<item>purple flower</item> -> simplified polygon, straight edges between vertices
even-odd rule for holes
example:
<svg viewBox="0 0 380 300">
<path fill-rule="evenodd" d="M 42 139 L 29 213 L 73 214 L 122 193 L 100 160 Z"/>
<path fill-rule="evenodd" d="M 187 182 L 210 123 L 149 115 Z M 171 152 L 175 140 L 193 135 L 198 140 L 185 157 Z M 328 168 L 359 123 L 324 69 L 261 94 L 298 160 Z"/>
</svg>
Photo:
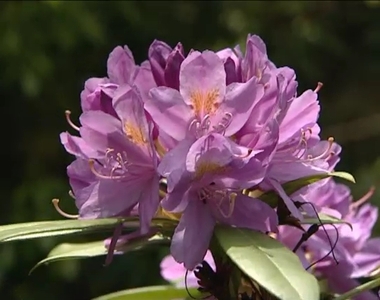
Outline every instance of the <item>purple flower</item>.
<svg viewBox="0 0 380 300">
<path fill-rule="evenodd" d="M 205 134 L 212 132 L 222 133 L 226 136 L 231 136 L 239 130 L 247 120 L 256 102 L 262 97 L 263 87 L 253 78 L 246 83 L 236 83 L 226 86 L 226 75 L 223 62 L 214 52 L 208 51 L 201 52 L 193 51 L 181 64 L 179 79 L 179 90 L 166 87 L 153 88 L 150 92 L 152 99 L 145 103 L 145 107 L 159 128 L 167 134 L 178 141 L 188 138 L 198 138 Z"/>
<path fill-rule="evenodd" d="M 66 133 L 60 134 L 67 151 L 79 157 L 68 168 L 68 174 L 79 211 L 80 218 L 98 218 L 118 216 L 123 216 L 128 212 L 138 203 L 142 232 L 148 232 L 151 220 L 159 206 L 159 177 L 156 171 L 158 160 L 152 139 L 153 124 L 147 120 L 140 94 L 137 89 L 126 86 L 119 89 L 113 99 L 113 107 L 117 115 L 117 118 L 102 111 L 87 111 L 80 116 L 81 125 L 80 132 L 81 137 L 73 137 Z"/>
<path fill-rule="evenodd" d="M 182 216 L 173 236 L 171 247 L 171 252 L 176 261 L 183 264 L 186 268 L 192 270 L 197 264 L 201 262 L 207 250 L 216 222 L 263 231 L 276 231 L 277 221 L 277 216 L 274 210 L 265 203 L 241 194 L 241 190 L 259 183 L 265 175 L 265 171 L 259 159 L 255 158 L 256 152 L 236 144 L 219 133 L 213 133 L 202 137 L 194 142 L 187 140 L 183 141 L 163 158 L 158 170 L 162 176 L 167 177 L 168 187 L 168 193 L 162 201 L 162 207 L 167 211 L 176 213 L 181 212 Z"/>
<path fill-rule="evenodd" d="M 184 50 L 182 44 L 178 43 L 176 47 L 173 49 L 168 45 L 162 41 L 154 40 L 150 46 L 148 54 L 152 72 L 155 81 L 158 86 L 166 86 L 175 89 L 179 90 L 179 77 L 180 67 L 185 58 L 184 55 Z"/>
<path fill-rule="evenodd" d="M 178 287 L 186 287 L 184 286 L 193 287 L 198 287 L 198 280 L 193 271 L 188 271 L 187 277 L 186 275 L 187 269 L 181 264 L 176 262 L 172 255 L 167 255 L 162 261 L 160 265 L 161 271 L 161 276 L 166 280 L 174 284 Z M 210 251 L 207 251 L 204 259 L 212 268 L 215 272 L 215 264 L 214 260 Z"/>
<path fill-rule="evenodd" d="M 364 204 L 373 193 L 372 190 L 360 200 L 353 202 L 349 188 L 342 184 L 338 184 L 329 178 L 326 183 L 318 188 L 312 189 L 304 196 L 308 201 L 315 205 L 318 210 L 338 217 L 351 224 L 353 229 L 345 224 L 326 225 L 322 227 L 298 248 L 297 252 L 306 269 L 311 263 L 317 262 L 311 269 L 317 276 L 326 279 L 329 287 L 333 292 L 342 293 L 346 292 L 359 284 L 356 278 L 368 276 L 380 267 L 380 238 L 370 238 L 372 229 L 377 219 L 378 209 L 369 204 Z M 294 227 L 280 226 L 278 238 L 292 250 L 301 238 L 302 232 Z M 362 294 L 354 299 L 376 299 L 374 295 L 368 292 Z M 334 256 L 330 253 L 333 246 Z"/>
<path fill-rule="evenodd" d="M 99 110 L 117 117 L 117 115 L 112 105 L 112 99 L 115 95 L 115 91 L 121 86 L 127 85 L 130 86 L 136 85 L 140 92 L 144 101 L 147 99 L 150 88 L 156 86 L 152 74 L 149 63 L 147 61 L 142 63 L 140 67 L 136 65 L 131 50 L 126 46 L 125 47 L 117 46 L 110 54 L 107 63 L 107 69 L 108 77 L 100 78 L 91 78 L 86 81 L 84 89 L 81 94 L 81 104 L 83 112 L 95 110 Z"/>
<path fill-rule="evenodd" d="M 317 122 L 319 114 L 319 108 L 317 93 L 321 86 L 314 91 L 309 90 L 297 97 L 296 92 L 297 84 L 294 71 L 288 67 L 277 68 L 268 58 L 264 42 L 257 36 L 247 36 L 246 54 L 238 53 L 241 62 L 242 82 L 246 81 L 252 78 L 258 78 L 265 88 L 263 97 L 258 101 L 253 109 L 249 118 L 242 128 L 236 134 L 237 142 L 241 145 L 257 149 L 263 147 L 257 143 L 262 143 L 271 149 L 272 154 L 267 158 L 268 168 L 264 181 L 258 187 L 263 190 L 274 189 L 281 196 L 291 213 L 296 217 L 302 219 L 301 213 L 283 189 L 282 184 L 302 177 L 319 174 L 325 174 L 328 170 L 328 165 L 324 162 L 332 156 L 333 140 L 329 140 L 327 144 L 322 142 L 318 147 L 320 130 Z"/>
</svg>

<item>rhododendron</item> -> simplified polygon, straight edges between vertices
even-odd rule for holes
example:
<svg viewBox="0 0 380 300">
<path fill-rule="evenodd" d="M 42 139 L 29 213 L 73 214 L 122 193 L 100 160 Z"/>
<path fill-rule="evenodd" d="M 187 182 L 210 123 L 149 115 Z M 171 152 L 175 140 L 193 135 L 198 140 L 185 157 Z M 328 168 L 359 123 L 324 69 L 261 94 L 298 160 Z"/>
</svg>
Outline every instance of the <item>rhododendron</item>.
<svg viewBox="0 0 380 300">
<path fill-rule="evenodd" d="M 348 187 L 342 184 L 336 183 L 332 179 L 328 179 L 327 183 L 317 189 L 311 189 L 304 197 L 323 212 L 327 212 L 344 220 L 347 224 L 324 225 L 298 248 L 297 253 L 307 269 L 312 263 L 313 265 L 309 270 L 327 281 L 328 287 L 335 292 L 340 293 L 346 292 L 360 284 L 355 278 L 368 276 L 380 267 L 380 238 L 371 238 L 371 232 L 378 216 L 378 209 L 371 205 L 365 203 L 372 193 L 371 191 L 361 199 L 354 202 Z M 288 246 L 293 249 L 301 238 L 302 232 L 297 228 L 285 226 L 280 226 L 278 238 Z M 367 292 L 355 298 L 359 300 L 378 299 L 374 294 Z"/>
<path fill-rule="evenodd" d="M 200 52 L 194 51 L 182 62 L 179 77 L 179 91 L 166 87 L 153 88 L 150 92 L 152 99 L 146 103 L 145 107 L 157 125 L 164 131 L 178 141 L 193 137 L 198 138 L 203 135 L 212 132 L 222 133 L 227 136 L 231 136 L 239 130 L 247 120 L 257 100 L 261 98 L 263 93 L 263 87 L 257 83 L 255 78 L 245 83 L 237 83 L 226 86 L 226 75 L 222 61 L 214 52 L 208 51 Z"/>
<path fill-rule="evenodd" d="M 186 272 L 188 286 L 197 287 L 211 299 L 217 299 L 227 293 L 238 299 L 283 297 L 287 299 L 320 297 L 316 278 L 327 280 L 329 292 L 343 293 L 358 285 L 357 278 L 372 275 L 379 267 L 380 243 L 378 238 L 371 238 L 371 231 L 377 218 L 377 209 L 365 202 L 367 197 L 353 203 L 350 191 L 345 185 L 336 183 L 331 177 L 340 159 L 341 147 L 331 138 L 322 141 L 318 121 L 320 110 L 318 94 L 323 84 L 298 94 L 298 83 L 293 68 L 276 66 L 269 58 L 265 44 L 257 35 L 248 35 L 244 54 L 238 47 L 215 51 L 193 49 L 187 54 L 180 42 L 173 48 L 162 41 L 154 40 L 148 51 L 148 60 L 137 66 L 129 47 L 116 46 L 110 54 L 107 63 L 107 77 L 88 79 L 81 94 L 82 113 L 77 127 L 66 112 L 68 122 L 79 134 L 61 133 L 61 141 L 67 152 L 75 156 L 67 171 L 79 216 L 68 215 L 58 209 L 64 216 L 83 219 L 119 218 L 118 223 L 112 223 L 114 234 L 102 242 L 108 251 L 107 265 L 115 253 L 124 253 L 134 242 L 164 237 L 170 244 L 170 254 L 161 264 L 162 276 L 179 287 L 184 287 Z M 278 289 L 267 281 L 274 276 L 279 283 Z M 131 219 L 135 222 L 132 231 L 125 232 Z M 372 294 L 366 291 L 360 299 L 372 299 Z M 250 255 L 263 260 L 249 263 Z M 241 239 L 233 245 L 235 232 Z M 289 281 L 294 287 L 281 289 Z M 306 280 L 305 290 L 299 280 Z M 293 269 L 287 271 L 288 262 Z M 233 235 L 226 233 L 233 228 Z M 217 265 L 211 258 L 210 249 Z"/>
<path fill-rule="evenodd" d="M 158 163 L 158 158 L 154 147 L 152 138 L 153 124 L 146 118 L 141 97 L 137 89 L 128 87 L 124 91 L 120 90 L 118 95 L 114 97 L 112 106 L 117 114 L 118 119 L 102 111 L 90 111 L 83 113 L 80 119 L 81 123 L 80 132 L 81 138 L 74 139 L 67 134 L 63 134 L 63 137 L 74 142 L 65 144 L 67 150 L 79 157 L 68 168 L 70 181 L 79 211 L 80 218 L 94 218 L 117 216 L 122 216 L 138 203 L 141 222 L 143 232 L 148 232 L 151 219 L 155 214 L 159 204 L 159 178 L 156 170 Z"/>
<path fill-rule="evenodd" d="M 193 269 L 204 257 L 212 235 L 214 226 L 217 221 L 227 224 L 264 231 L 276 231 L 277 219 L 275 211 L 265 203 L 242 194 L 241 190 L 259 183 L 265 174 L 265 170 L 261 165 L 260 160 L 255 158 L 255 153 L 244 147 L 240 147 L 220 134 L 215 133 L 201 137 L 193 144 L 189 142 L 186 146 L 176 148 L 168 155 L 164 157 L 159 167 L 159 172 L 168 179 L 168 194 L 161 204 L 165 210 L 175 212 L 184 212 L 173 236 L 171 251 L 177 261 L 184 264 L 188 269 Z"/>
</svg>

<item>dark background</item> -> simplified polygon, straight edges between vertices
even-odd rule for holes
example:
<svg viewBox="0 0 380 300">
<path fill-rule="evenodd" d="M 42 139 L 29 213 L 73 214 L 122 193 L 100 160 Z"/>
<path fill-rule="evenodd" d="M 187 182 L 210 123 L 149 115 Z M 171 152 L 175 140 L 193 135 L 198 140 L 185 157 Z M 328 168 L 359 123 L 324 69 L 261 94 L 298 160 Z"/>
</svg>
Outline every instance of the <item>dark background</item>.
<svg viewBox="0 0 380 300">
<path fill-rule="evenodd" d="M 248 33 L 259 34 L 266 42 L 270 57 L 278 66 L 287 65 L 295 69 L 300 85 L 299 92 L 308 88 L 314 89 L 319 81 L 325 83 L 320 95 L 322 110 L 320 121 L 324 138 L 333 135 L 344 148 L 338 169 L 353 172 L 358 182 L 352 187 L 355 198 L 360 197 L 372 185 L 380 185 L 380 155 L 378 149 L 380 141 L 380 1 L 262 1 L 138 1 L 112 2 L 17 1 L 13 2 L 0 2 L 0 100 L 2 104 L 1 151 L 2 165 L 0 224 L 32 221 L 61 219 L 51 204 L 51 198 L 60 198 L 63 209 L 75 213 L 74 203 L 67 193 L 69 187 L 65 168 L 72 160 L 60 144 L 59 133 L 69 129 L 63 113 L 69 108 L 75 121 L 80 113 L 79 95 L 87 78 L 95 76 L 102 77 L 106 75 L 106 62 L 109 52 L 117 45 L 127 44 L 133 52 L 138 63 L 146 59 L 148 48 L 153 39 L 161 39 L 173 46 L 180 40 L 186 48 L 217 49 L 244 43 Z M 168 249 L 150 249 L 117 258 L 111 266 L 103 267 L 104 258 L 62 262 L 38 268 L 31 276 L 27 274 L 37 261 L 44 258 L 52 247 L 65 238 L 19 242 L 0 246 L 0 298 L 8 300 L 61 299 L 73 299 L 84 300 L 120 289 L 164 282 L 159 275 L 159 262 Z M 370 201 L 380 204 L 380 191 Z"/>
</svg>

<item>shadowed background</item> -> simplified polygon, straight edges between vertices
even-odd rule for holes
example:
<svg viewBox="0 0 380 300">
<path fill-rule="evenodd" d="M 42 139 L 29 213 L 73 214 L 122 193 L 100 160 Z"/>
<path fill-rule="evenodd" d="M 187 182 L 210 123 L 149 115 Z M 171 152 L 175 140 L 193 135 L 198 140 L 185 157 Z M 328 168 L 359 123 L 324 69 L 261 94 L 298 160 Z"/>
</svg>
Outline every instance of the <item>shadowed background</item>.
<svg viewBox="0 0 380 300">
<path fill-rule="evenodd" d="M 380 49 L 380 1 L 283 1 L 279 2 L 243 1 L 179 1 L 73 2 L 55 1 L 33 2 L 20 1 L 15 2 L 0 2 L 0 91 L 2 106 L 2 141 L 1 153 L 3 170 L 1 183 L 0 224 L 33 221 L 61 219 L 51 204 L 51 198 L 60 198 L 63 210 L 75 213 L 74 201 L 66 194 L 70 188 L 66 176 L 66 166 L 74 159 L 64 151 L 59 141 L 59 133 L 70 129 L 64 118 L 64 110 L 71 109 L 73 121 L 79 117 L 80 109 L 79 95 L 87 78 L 106 76 L 106 59 L 116 45 L 128 45 L 133 52 L 137 64 L 146 59 L 148 48 L 153 39 L 162 39 L 172 46 L 181 41 L 187 51 L 191 48 L 204 49 L 217 49 L 244 43 L 248 33 L 260 35 L 266 43 L 271 60 L 278 66 L 286 65 L 295 69 L 299 83 L 299 93 L 308 88 L 314 89 L 319 81 L 325 84 L 319 94 L 322 108 L 320 120 L 323 137 L 333 136 L 343 147 L 342 160 L 337 169 L 354 173 L 358 184 L 351 186 L 357 199 L 373 185 L 380 186 Z M 36 262 L 44 258 L 53 246 L 68 239 L 57 238 L 0 245 L 0 298 L 8 300 L 62 299 L 83 300 L 125 288 L 164 283 L 159 274 L 159 261 L 169 250 L 152 248 L 116 258 L 111 266 L 103 267 L 104 258 L 61 262 L 39 268 L 29 277 L 28 272 Z M 376 191 L 371 203 L 380 204 L 380 192 Z"/>
</svg>

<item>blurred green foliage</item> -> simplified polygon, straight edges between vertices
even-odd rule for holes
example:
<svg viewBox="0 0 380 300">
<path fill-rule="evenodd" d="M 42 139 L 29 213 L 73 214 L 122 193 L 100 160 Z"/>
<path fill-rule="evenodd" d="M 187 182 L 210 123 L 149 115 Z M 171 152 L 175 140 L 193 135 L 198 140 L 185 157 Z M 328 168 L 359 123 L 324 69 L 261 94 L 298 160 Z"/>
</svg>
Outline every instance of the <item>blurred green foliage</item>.
<svg viewBox="0 0 380 300">
<path fill-rule="evenodd" d="M 320 94 L 322 108 L 321 121 L 323 137 L 333 135 L 344 148 L 339 169 L 351 172 L 356 176 L 358 183 L 352 187 L 355 196 L 359 197 L 372 185 L 379 185 L 380 178 L 380 102 L 378 89 L 380 85 L 380 1 L 148 1 L 72 1 L 5 1 L 0 3 L 0 91 L 3 115 L 3 145 L 1 149 L 4 171 L 1 182 L 0 224 L 60 218 L 51 204 L 51 198 L 60 197 L 64 210 L 75 212 L 73 200 L 67 194 L 69 187 L 65 172 L 67 164 L 72 160 L 60 144 L 58 135 L 69 128 L 64 117 L 64 110 L 71 109 L 75 120 L 80 114 L 79 95 L 85 80 L 91 76 L 105 76 L 107 55 L 117 45 L 127 44 L 132 50 L 138 63 L 146 59 L 149 44 L 155 39 L 162 39 L 173 46 L 180 40 L 186 48 L 211 49 L 244 44 L 247 33 L 259 34 L 266 42 L 271 59 L 278 65 L 287 65 L 296 69 L 301 91 L 316 86 L 319 80 L 325 84 Z M 39 268 L 29 277 L 28 272 L 38 260 L 42 259 L 53 246 L 64 239 L 59 238 L 5 245 L 0 248 L 0 299 L 74 299 L 83 300 L 120 289 L 161 283 L 158 264 L 168 249 L 151 249 L 117 258 L 111 266 L 103 267 L 103 259 L 59 263 Z M 380 193 L 376 192 L 372 202 L 380 204 Z"/>
</svg>

